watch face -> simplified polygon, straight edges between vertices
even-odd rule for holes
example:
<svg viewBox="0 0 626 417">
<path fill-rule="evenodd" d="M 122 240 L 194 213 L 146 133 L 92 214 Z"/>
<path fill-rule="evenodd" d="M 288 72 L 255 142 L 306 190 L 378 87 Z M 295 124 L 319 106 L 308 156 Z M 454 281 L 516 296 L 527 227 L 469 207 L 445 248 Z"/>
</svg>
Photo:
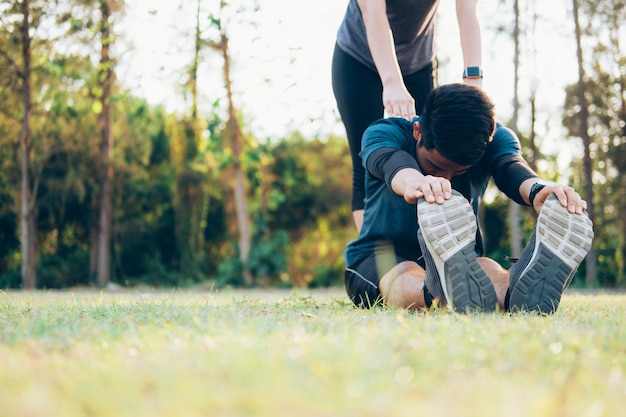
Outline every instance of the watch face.
<svg viewBox="0 0 626 417">
<path fill-rule="evenodd" d="M 477 77 L 482 76 L 482 72 L 480 68 L 478 67 L 468 67 L 466 70 L 466 76 L 469 77 Z"/>
</svg>

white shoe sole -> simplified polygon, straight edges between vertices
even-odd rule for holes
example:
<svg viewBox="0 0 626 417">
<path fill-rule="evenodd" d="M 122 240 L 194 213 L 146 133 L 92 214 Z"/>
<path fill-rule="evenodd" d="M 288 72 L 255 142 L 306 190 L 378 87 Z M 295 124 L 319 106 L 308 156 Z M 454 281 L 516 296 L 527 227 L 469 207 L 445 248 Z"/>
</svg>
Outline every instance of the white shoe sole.
<svg viewBox="0 0 626 417">
<path fill-rule="evenodd" d="M 452 310 L 458 312 L 477 311 L 494 311 L 497 300 L 494 288 L 490 280 L 476 259 L 475 250 L 475 242 L 477 227 L 476 220 L 472 209 L 467 200 L 457 192 L 451 198 L 445 201 L 443 205 L 427 203 L 423 198 L 418 203 L 418 222 L 428 254 L 424 253 L 427 266 L 434 264 L 440 284 L 449 306 Z M 430 255 L 432 263 L 426 258 Z M 435 271 L 427 271 L 428 274 Z"/>
<path fill-rule="evenodd" d="M 519 274 L 519 278 L 514 282 L 510 294 L 510 311 L 534 311 L 546 314 L 554 313 L 558 307 L 563 291 L 568 287 L 575 272 L 584 259 L 591 248 L 594 235 L 592 222 L 586 214 L 579 215 L 570 213 L 558 201 L 554 195 L 546 200 L 538 217 L 535 232 L 535 239 L 533 251 L 527 264 Z"/>
</svg>

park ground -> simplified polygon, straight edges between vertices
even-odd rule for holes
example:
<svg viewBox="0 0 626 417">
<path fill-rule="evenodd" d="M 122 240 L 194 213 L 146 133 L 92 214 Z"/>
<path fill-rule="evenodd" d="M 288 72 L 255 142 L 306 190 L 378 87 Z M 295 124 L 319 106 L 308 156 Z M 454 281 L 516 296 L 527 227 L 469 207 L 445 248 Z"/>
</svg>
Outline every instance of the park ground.
<svg viewBox="0 0 626 417">
<path fill-rule="evenodd" d="M 619 416 L 626 402 L 626 293 L 573 291 L 566 293 L 556 314 L 545 317 L 523 314 L 512 315 L 499 313 L 459 315 L 443 310 L 416 313 L 382 308 L 361 311 L 352 306 L 341 288 L 318 290 L 185 290 L 158 291 L 141 289 L 112 292 L 102 291 L 0 292 L 0 417 L 57 416 L 392 416 L 440 415 L 447 416 Z"/>
</svg>

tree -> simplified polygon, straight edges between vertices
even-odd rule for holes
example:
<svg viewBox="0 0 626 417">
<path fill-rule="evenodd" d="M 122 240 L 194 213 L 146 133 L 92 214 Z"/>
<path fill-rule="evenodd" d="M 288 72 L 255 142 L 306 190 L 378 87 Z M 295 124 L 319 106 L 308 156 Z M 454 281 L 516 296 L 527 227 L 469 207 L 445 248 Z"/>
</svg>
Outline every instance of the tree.
<svg viewBox="0 0 626 417">
<path fill-rule="evenodd" d="M 537 15 L 534 12 L 534 0 L 530 0 L 525 3 L 518 0 L 513 0 L 512 5 L 514 23 L 511 35 L 513 43 L 513 90 L 512 111 L 510 126 L 522 143 L 522 149 L 531 168 L 537 171 L 536 160 L 537 154 L 535 140 L 535 123 L 536 111 L 535 104 L 536 82 L 531 79 L 531 89 L 528 99 L 530 106 L 530 130 L 529 135 L 523 134 L 520 128 L 520 115 L 522 108 L 522 101 L 526 97 L 520 97 L 520 73 L 526 64 L 523 59 L 529 62 L 533 62 L 534 56 L 534 49 L 532 43 Z M 522 226 L 528 218 L 527 213 L 516 203 L 510 201 L 508 205 L 508 222 L 510 229 L 510 237 L 511 255 L 518 258 L 522 252 L 523 234 Z M 531 12 L 530 24 L 524 18 L 528 13 L 522 13 L 522 8 L 525 4 Z M 527 42 L 528 48 L 524 48 Z M 534 71 L 526 71 L 530 73 Z"/>
<path fill-rule="evenodd" d="M 99 211 L 99 229 L 96 283 L 101 287 L 105 286 L 110 280 L 110 255 L 112 220 L 112 198 L 113 166 L 111 154 L 113 150 L 113 137 L 111 131 L 111 90 L 114 76 L 112 60 L 110 56 L 110 47 L 113 40 L 111 26 L 111 8 L 108 0 L 100 0 L 100 9 L 101 15 L 99 28 L 101 49 L 98 79 L 101 87 L 101 94 L 100 101 L 102 110 L 100 114 L 101 156 L 100 190 Z"/>
<path fill-rule="evenodd" d="M 626 98 L 625 94 L 626 78 L 622 69 L 626 67 L 626 55 L 623 44 L 626 33 L 623 23 L 626 18 L 626 1 L 589 0 L 584 2 L 577 2 L 578 26 L 580 33 L 578 54 L 587 56 L 578 72 L 583 74 L 577 83 L 568 87 L 563 121 L 571 137 L 581 138 L 586 128 L 590 140 L 588 161 L 583 160 L 580 171 L 585 172 L 585 163 L 590 163 L 593 170 L 593 201 L 603 203 L 594 205 L 594 227 L 595 231 L 594 250 L 598 262 L 590 266 L 598 268 L 595 277 L 595 285 L 624 285 L 626 273 L 626 253 L 624 232 L 626 225 L 626 183 L 625 177 L 626 156 Z M 586 117 L 587 125 L 583 126 L 583 109 L 587 109 Z M 589 182 L 586 175 L 581 180 L 581 186 L 588 186 L 583 181 Z M 584 94 L 580 93 L 584 86 Z"/>
<path fill-rule="evenodd" d="M 63 71 L 71 71 L 70 60 L 64 62 L 62 58 L 55 61 L 55 48 L 61 49 L 72 42 L 71 36 L 79 32 L 90 32 L 92 18 L 81 19 L 73 16 L 73 6 L 78 5 L 93 10 L 94 0 L 74 0 L 60 4 L 56 2 L 38 2 L 32 1 L 15 2 L 9 9 L 10 16 L 22 16 L 6 19 L 18 30 L 5 32 L 10 36 L 15 32 L 20 34 L 15 44 L 21 45 L 21 57 L 17 59 L 11 55 L 11 48 L 3 49 L 0 53 L 13 69 L 22 100 L 21 113 L 21 134 L 20 223 L 22 250 L 22 265 L 23 287 L 34 288 L 37 284 L 37 244 L 40 231 L 37 225 L 38 191 L 42 182 L 41 174 L 49 162 L 58 154 L 71 148 L 71 144 L 62 142 L 59 134 L 63 117 L 46 122 L 44 112 L 50 113 L 61 108 L 71 109 L 72 105 L 67 106 L 59 101 L 59 86 L 65 81 L 73 80 L 71 76 L 64 75 Z M 99 106 L 91 106 L 95 111 L 102 110 L 102 137 L 109 137 L 111 132 L 103 127 L 110 124 L 110 81 L 111 61 L 107 62 L 109 44 L 112 40 L 109 25 L 109 6 L 118 7 L 119 2 L 96 0 L 101 17 L 108 22 L 102 26 L 103 52 L 101 56 L 104 62 L 101 66 L 100 88 L 92 89 L 99 97 Z M 45 29 L 47 23 L 53 23 L 61 30 L 53 34 Z M 38 137 L 41 146 L 34 150 L 33 137 Z M 39 38 L 31 38 L 32 33 L 37 33 Z M 87 82 L 89 73 L 83 73 Z M 35 94 L 38 102 L 32 101 Z M 70 102 L 78 103 L 75 97 Z"/>
<path fill-rule="evenodd" d="M 199 112 L 199 96 L 198 85 L 199 73 L 203 57 L 203 51 L 209 47 L 203 37 L 204 30 L 201 17 L 205 12 L 202 6 L 202 0 L 197 0 L 195 12 L 195 25 L 193 33 L 193 53 L 192 62 L 190 66 L 186 86 L 191 96 L 191 107 L 190 115 L 185 117 L 182 122 L 183 130 L 178 132 L 173 136 L 180 150 L 176 156 L 178 170 L 177 175 L 177 186 L 175 190 L 176 212 L 176 237 L 180 255 L 180 263 L 181 271 L 189 277 L 197 278 L 201 276 L 201 266 L 204 253 L 204 233 L 208 200 L 209 176 L 205 165 L 201 163 L 202 159 L 202 135 L 204 124 Z"/>
<path fill-rule="evenodd" d="M 578 87 L 577 92 L 580 108 L 579 118 L 580 128 L 578 134 L 583 143 L 584 153 L 583 173 L 585 180 L 585 196 L 588 206 L 588 213 L 591 220 L 594 221 L 593 170 L 591 156 L 591 138 L 589 134 L 589 107 L 587 99 L 586 77 L 585 73 L 582 46 L 582 34 L 579 15 L 579 0 L 573 0 L 573 8 L 576 43 L 576 51 L 578 66 Z M 596 254 L 593 246 L 586 258 L 586 284 L 590 287 L 594 285 L 596 272 Z"/>
<path fill-rule="evenodd" d="M 239 115 L 234 102 L 232 81 L 232 57 L 229 43 L 228 22 L 226 16 L 226 9 L 230 6 L 226 0 L 220 0 L 218 14 L 210 18 L 219 33 L 218 40 L 210 44 L 220 53 L 222 60 L 222 73 L 227 103 L 227 120 L 224 135 L 232 153 L 231 168 L 224 173 L 228 175 L 231 187 L 237 226 L 238 248 L 244 281 L 247 286 L 253 284 L 253 278 L 248 267 L 248 258 L 250 253 L 252 238 L 252 229 L 250 217 L 248 210 L 246 179 L 243 165 L 244 137 L 239 121 Z"/>
<path fill-rule="evenodd" d="M 115 33 L 113 29 L 115 16 L 122 13 L 124 6 L 124 0 L 72 0 L 71 5 L 82 7 L 80 17 L 75 17 L 70 13 L 70 33 L 78 38 L 80 42 L 92 44 L 94 40 L 92 33 L 96 33 L 99 45 L 99 60 L 96 84 L 91 91 L 96 101 L 92 109 L 98 116 L 100 140 L 99 146 L 100 154 L 98 181 L 99 189 L 99 196 L 91 208 L 96 212 L 92 226 L 92 239 L 91 243 L 92 257 L 90 274 L 95 274 L 96 284 L 101 287 L 106 286 L 111 276 L 111 247 L 113 216 L 112 207 L 114 172 L 114 140 L 112 130 L 112 100 L 114 92 L 115 76 L 114 70 L 115 62 L 111 55 L 111 48 L 115 40 Z"/>
<path fill-rule="evenodd" d="M 10 43 L 3 46 L 0 50 L 0 55 L 4 60 L 7 68 L 11 68 L 17 87 L 18 93 L 21 97 L 21 115 L 15 114 L 9 109 L 4 109 L 10 117 L 20 120 L 20 170 L 19 213 L 21 256 L 21 270 L 22 286 L 27 289 L 34 289 L 37 284 L 36 267 L 37 255 L 36 220 L 35 202 L 37 188 L 33 186 L 31 154 L 33 133 L 33 103 L 32 34 L 31 27 L 34 21 L 35 27 L 41 16 L 41 11 L 37 9 L 27 0 L 11 3 L 6 13 L 8 26 L 7 34 L 10 38 Z M 14 55 L 10 44 L 19 45 L 19 56 Z"/>
<path fill-rule="evenodd" d="M 37 247 L 34 203 L 36 194 L 31 192 L 30 175 L 31 165 L 30 161 L 32 126 L 33 101 L 32 97 L 31 52 L 30 13 L 28 0 L 23 0 L 21 4 L 21 10 L 23 18 L 20 28 L 22 52 L 22 69 L 21 73 L 22 85 L 22 97 L 23 103 L 21 145 L 21 180 L 20 223 L 22 247 L 22 267 L 21 271 L 24 287 L 28 289 L 36 288 L 36 257 Z"/>
<path fill-rule="evenodd" d="M 602 98 L 601 104 L 595 107 L 598 117 L 605 127 L 604 142 L 610 144 L 606 152 L 605 177 L 610 178 L 608 195 L 614 195 L 614 204 L 617 208 L 615 221 L 617 233 L 613 232 L 611 236 L 616 240 L 616 247 L 614 256 L 616 267 L 615 284 L 622 285 L 626 282 L 626 237 L 623 232 L 626 228 L 626 71 L 626 52 L 624 42 L 626 30 L 623 23 L 626 19 L 626 1 L 622 0 L 615 1 L 602 1 L 594 10 L 603 24 L 609 31 L 608 39 L 597 44 L 595 48 L 598 56 L 602 54 L 603 58 L 593 66 L 601 85 L 606 85 L 594 96 Z"/>
<path fill-rule="evenodd" d="M 114 61 L 110 54 L 111 46 L 115 38 L 112 28 L 113 24 L 113 16 L 122 9 L 124 4 L 123 0 L 98 0 L 100 8 L 100 21 L 98 27 L 100 38 L 100 59 L 98 71 L 101 110 L 100 117 L 101 157 L 100 190 L 97 253 L 97 272 L 96 281 L 99 287 L 103 287 L 109 283 L 111 275 L 111 244 L 113 219 L 112 214 L 112 201 L 114 170 L 113 158 L 114 140 L 112 133 L 112 93 L 114 81 Z"/>
<path fill-rule="evenodd" d="M 519 129 L 518 122 L 520 105 L 519 92 L 520 49 L 520 34 L 521 30 L 520 25 L 520 13 L 519 0 L 514 0 L 513 6 L 514 10 L 515 22 L 512 36 L 514 44 L 514 86 L 513 113 L 511 121 L 511 128 L 519 137 Z M 520 224 L 520 206 L 516 203 L 510 200 L 509 205 L 509 218 L 511 245 L 511 255 L 515 257 L 520 257 L 522 250 L 522 236 Z"/>
</svg>

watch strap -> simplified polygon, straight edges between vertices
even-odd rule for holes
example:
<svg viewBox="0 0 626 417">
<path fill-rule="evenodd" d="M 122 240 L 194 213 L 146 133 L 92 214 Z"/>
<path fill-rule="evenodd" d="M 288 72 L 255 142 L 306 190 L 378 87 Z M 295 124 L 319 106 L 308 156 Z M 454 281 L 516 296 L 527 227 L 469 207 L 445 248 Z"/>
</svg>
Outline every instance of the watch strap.
<svg viewBox="0 0 626 417">
<path fill-rule="evenodd" d="M 529 197 L 529 201 L 531 206 L 534 206 L 534 200 L 536 196 L 546 185 L 547 184 L 542 184 L 538 182 L 532 185 L 530 190 Z"/>
</svg>

